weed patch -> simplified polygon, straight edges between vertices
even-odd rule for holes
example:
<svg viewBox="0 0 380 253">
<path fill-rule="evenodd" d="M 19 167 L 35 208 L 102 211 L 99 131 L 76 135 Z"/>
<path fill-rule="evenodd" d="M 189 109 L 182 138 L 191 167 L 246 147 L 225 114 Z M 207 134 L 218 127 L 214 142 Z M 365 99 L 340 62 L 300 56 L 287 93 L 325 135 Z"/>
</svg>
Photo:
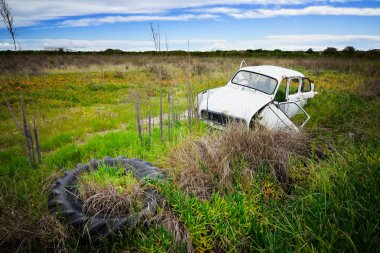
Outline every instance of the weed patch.
<svg viewBox="0 0 380 253">
<path fill-rule="evenodd" d="M 89 173 L 84 172 L 78 179 L 79 196 L 82 200 L 84 204 L 84 208 L 92 215 L 99 213 L 105 214 L 107 216 L 117 217 L 123 214 L 126 214 L 138 212 L 143 208 L 143 197 L 144 199 L 143 191 L 144 189 L 139 181 L 133 176 L 132 172 L 127 172 L 126 174 L 124 168 L 113 167 L 102 165 L 96 170 L 92 171 Z"/>
<path fill-rule="evenodd" d="M 146 54 L 111 55 L 93 54 L 36 55 L 10 54 L 0 59 L 2 68 L 12 74 L 1 73 L 2 86 L 6 91 L 15 113 L 20 117 L 19 94 L 16 88 L 21 85 L 26 93 L 32 94 L 38 111 L 43 163 L 38 169 L 31 168 L 20 144 L 24 139 L 18 135 L 2 97 L 0 97 L 0 245 L 4 252 L 29 251 L 61 251 L 74 252 L 89 251 L 188 252 L 192 251 L 237 252 L 316 252 L 376 252 L 379 247 L 379 166 L 380 121 L 379 78 L 379 61 L 375 59 L 345 58 L 320 56 L 304 58 L 246 57 L 248 65 L 276 65 L 298 70 L 313 79 L 319 95 L 309 101 L 304 109 L 312 116 L 305 129 L 307 136 L 254 130 L 250 132 L 232 127 L 224 133 L 209 130 L 202 125 L 193 127 L 191 131 L 184 123 L 174 120 L 170 129 L 170 142 L 161 142 L 159 128 L 153 129 L 150 142 L 144 122 L 141 146 L 136 130 L 135 113 L 131 94 L 137 91 L 144 97 L 149 96 L 152 113 L 157 126 L 160 88 L 157 79 L 160 71 L 164 97 L 169 90 L 175 102 L 175 116 L 188 107 L 188 86 L 192 85 L 194 96 L 198 91 L 223 85 L 232 76 L 241 60 L 241 56 L 229 56 L 221 52 L 220 57 L 192 56 L 190 64 L 182 56 L 168 55 L 161 58 Z M 168 203 L 149 223 L 134 229 L 129 229 L 111 239 L 105 239 L 95 245 L 85 245 L 75 237 L 73 231 L 47 212 L 47 195 L 52 185 L 67 169 L 71 169 L 78 163 L 106 156 L 123 156 L 143 159 L 167 170 L 174 180 L 153 185 L 163 194 Z M 144 120 L 148 115 L 148 107 L 142 105 L 141 116 Z M 115 186 L 112 195 L 124 195 Z M 88 183 L 99 187 L 106 176 L 98 183 Z M 162 110 L 170 112 L 165 102 Z M 164 140 L 169 138 L 164 130 Z"/>
<path fill-rule="evenodd" d="M 228 127 L 225 131 L 221 133 L 217 132 L 210 136 L 207 136 L 197 140 L 188 139 L 177 149 L 173 151 L 170 157 L 170 162 L 174 169 L 171 171 L 174 182 L 187 192 L 191 193 L 202 198 L 209 198 L 213 192 L 217 192 L 224 193 L 236 189 L 243 190 L 250 187 L 243 183 L 254 180 L 254 175 L 262 171 L 266 171 L 271 174 L 276 182 L 286 190 L 290 187 L 291 181 L 289 177 L 289 161 L 290 157 L 310 156 L 310 145 L 306 133 L 300 133 L 296 134 L 284 132 L 273 132 L 262 129 L 251 130 L 242 125 L 234 124 Z"/>
</svg>

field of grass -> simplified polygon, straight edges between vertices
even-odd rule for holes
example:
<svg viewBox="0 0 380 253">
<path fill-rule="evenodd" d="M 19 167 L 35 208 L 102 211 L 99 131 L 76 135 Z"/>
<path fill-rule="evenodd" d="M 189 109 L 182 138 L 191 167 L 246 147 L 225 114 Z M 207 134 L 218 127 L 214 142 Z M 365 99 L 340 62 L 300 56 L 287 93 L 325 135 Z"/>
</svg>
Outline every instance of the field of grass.
<svg viewBox="0 0 380 253">
<path fill-rule="evenodd" d="M 291 155 L 286 161 L 288 183 L 286 187 L 281 185 L 271 169 L 276 160 L 260 163 L 250 175 L 250 180 L 244 180 L 242 170 L 250 165 L 248 157 L 234 155 L 228 163 L 234 176 L 229 184 L 217 184 L 206 198 L 184 188 L 178 173 L 185 172 L 191 161 L 184 160 L 182 166 L 183 151 L 208 138 L 223 139 L 222 133 L 209 129 L 204 124 L 194 121 L 190 129 L 187 121 L 176 121 L 171 126 L 169 139 L 166 124 L 164 128 L 164 141 L 160 141 L 160 133 L 157 125 L 153 130 L 151 142 L 143 125 L 143 146 L 138 137 L 134 104 L 136 97 L 140 95 L 142 118 L 148 117 L 148 96 L 155 118 L 159 113 L 159 97 L 162 90 L 164 113 L 172 112 L 166 97 L 169 91 L 174 101 L 176 115 L 187 108 L 187 97 L 205 89 L 224 85 L 238 68 L 241 58 L 231 57 L 128 56 L 108 55 L 57 56 L 10 55 L 7 63 L 0 60 L 3 69 L 0 73 L 1 89 L 7 96 L 20 120 L 19 86 L 24 92 L 29 117 L 36 112 L 39 129 L 43 162 L 36 169 L 29 165 L 23 138 L 17 131 L 2 96 L 0 100 L 0 245 L 6 252 L 21 251 L 101 251 L 177 252 L 189 250 L 223 252 L 279 251 L 334 252 L 375 252 L 380 245 L 380 59 L 334 58 L 316 57 L 312 59 L 298 58 L 245 58 L 249 65 L 269 64 L 292 68 L 300 71 L 314 80 L 319 95 L 310 101 L 306 108 L 312 118 L 305 128 L 307 154 Z M 163 194 L 171 211 L 187 235 L 184 240 L 178 240 L 177 234 L 164 223 L 127 230 L 125 234 L 90 245 L 77 240 L 74 231 L 48 212 L 47 201 L 49 190 L 55 180 L 78 163 L 86 163 L 92 158 L 101 158 L 105 156 L 123 156 L 143 159 L 163 168 L 166 174 L 173 177 L 166 182 L 151 182 Z M 211 166 L 200 159 L 197 174 L 202 176 Z"/>
</svg>

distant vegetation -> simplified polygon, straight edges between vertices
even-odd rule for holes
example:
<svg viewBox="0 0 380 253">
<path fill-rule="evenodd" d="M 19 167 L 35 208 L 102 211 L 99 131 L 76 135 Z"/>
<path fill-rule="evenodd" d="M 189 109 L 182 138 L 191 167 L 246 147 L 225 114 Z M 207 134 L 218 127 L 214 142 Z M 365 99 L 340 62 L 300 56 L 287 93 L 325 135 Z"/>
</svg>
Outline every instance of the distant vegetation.
<svg viewBox="0 0 380 253">
<path fill-rule="evenodd" d="M 301 57 L 321 57 L 325 56 L 346 57 L 371 58 L 380 58 L 380 49 L 375 49 L 363 51 L 364 50 L 357 50 L 351 46 L 346 46 L 342 51 L 334 47 L 328 47 L 322 51 L 315 51 L 311 48 L 305 51 L 284 51 L 279 49 L 273 50 L 258 49 L 236 50 L 226 50 L 204 51 L 193 51 L 175 50 L 156 52 L 158 51 L 147 51 L 141 52 L 129 51 L 125 51 L 118 49 L 107 49 L 103 51 L 98 51 L 94 52 L 90 51 L 70 51 L 66 52 L 61 50 L 59 51 L 42 51 L 34 50 L 12 51 L 0 51 L 0 55 L 40 55 L 38 54 L 47 55 L 115 55 L 119 54 L 124 55 L 154 55 L 158 54 L 172 56 L 186 56 L 189 54 L 192 56 L 217 57 L 267 57 L 282 57 L 286 58 Z"/>
</svg>

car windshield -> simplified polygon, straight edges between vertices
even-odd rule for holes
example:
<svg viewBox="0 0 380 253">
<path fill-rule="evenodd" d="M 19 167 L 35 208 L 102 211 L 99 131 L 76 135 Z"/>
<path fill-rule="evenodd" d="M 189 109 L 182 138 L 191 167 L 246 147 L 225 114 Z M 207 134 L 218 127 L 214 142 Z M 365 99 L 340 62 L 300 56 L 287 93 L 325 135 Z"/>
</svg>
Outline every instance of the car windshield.
<svg viewBox="0 0 380 253">
<path fill-rule="evenodd" d="M 243 70 L 241 70 L 233 77 L 232 82 L 232 83 L 244 86 L 258 90 L 267 94 L 272 94 L 275 90 L 277 85 L 277 81 L 273 78 L 260 74 Z"/>
</svg>

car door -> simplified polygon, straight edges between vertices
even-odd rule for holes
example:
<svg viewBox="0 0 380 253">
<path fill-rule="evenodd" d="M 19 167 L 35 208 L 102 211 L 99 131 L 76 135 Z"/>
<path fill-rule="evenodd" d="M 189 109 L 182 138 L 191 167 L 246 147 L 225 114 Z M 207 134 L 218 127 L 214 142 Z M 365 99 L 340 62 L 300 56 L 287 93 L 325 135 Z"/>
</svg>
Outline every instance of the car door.
<svg viewBox="0 0 380 253">
<path fill-rule="evenodd" d="M 272 130 L 298 131 L 304 127 L 304 126 L 310 118 L 306 111 L 301 108 L 300 105 L 295 102 L 282 102 L 277 104 L 273 103 L 268 104 L 260 113 L 257 119 L 259 124 L 264 126 Z"/>
<path fill-rule="evenodd" d="M 258 116 L 257 119 L 257 123 L 271 130 L 282 131 L 293 131 L 297 132 L 299 130 L 296 126 L 286 115 L 279 107 L 279 104 L 270 103 L 264 108 L 262 110 Z"/>
<path fill-rule="evenodd" d="M 300 77 L 291 77 L 287 79 L 286 96 L 286 101 L 291 102 L 299 102 L 300 98 L 300 92 L 299 92 L 302 82 L 302 78 Z"/>
<path fill-rule="evenodd" d="M 296 103 L 297 104 L 301 106 L 300 88 L 302 83 L 302 78 L 300 77 L 291 77 L 287 79 L 286 96 L 286 102 Z M 298 113 L 299 111 L 298 107 L 292 106 L 288 106 L 291 104 L 285 104 L 283 108 L 285 112 L 289 117 L 290 118 L 294 115 Z"/>
<path fill-rule="evenodd" d="M 314 83 L 308 78 L 302 78 L 302 81 L 299 94 L 300 101 L 300 105 L 302 108 L 306 104 L 308 99 L 313 97 L 315 96 L 314 87 Z"/>
<path fill-rule="evenodd" d="M 278 107 L 286 116 L 298 129 L 302 129 L 310 118 L 309 114 L 297 103 L 295 102 L 282 102 L 284 103 L 279 103 Z"/>
</svg>

